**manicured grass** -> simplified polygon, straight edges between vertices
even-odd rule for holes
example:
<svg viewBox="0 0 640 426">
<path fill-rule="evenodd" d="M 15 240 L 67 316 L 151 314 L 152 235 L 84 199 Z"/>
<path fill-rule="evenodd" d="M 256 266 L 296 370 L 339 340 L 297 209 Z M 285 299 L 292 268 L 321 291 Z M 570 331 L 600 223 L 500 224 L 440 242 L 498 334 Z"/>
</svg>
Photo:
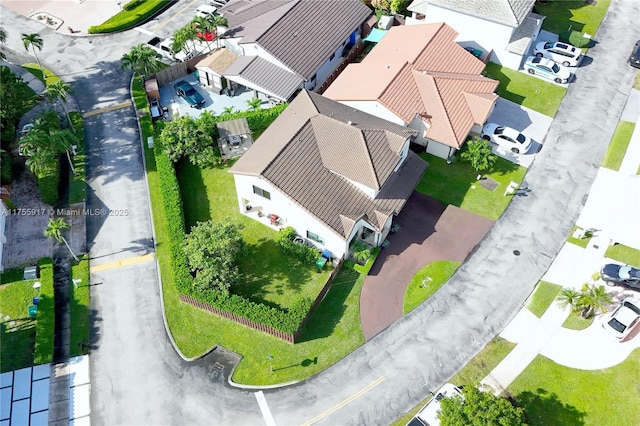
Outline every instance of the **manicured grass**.
<svg viewBox="0 0 640 426">
<path fill-rule="evenodd" d="M 458 386 L 465 385 L 473 385 L 477 384 L 493 370 L 506 356 L 515 346 L 515 344 L 501 338 L 497 337 L 491 341 L 453 377 L 447 381 Z M 404 426 L 428 401 L 433 396 L 429 395 L 411 410 L 391 424 L 394 426 Z M 431 389 L 432 392 L 437 389 Z"/>
<path fill-rule="evenodd" d="M 604 256 L 632 266 L 640 267 L 640 250 L 627 246 L 620 244 L 614 244 L 616 245 L 609 246 Z"/>
<path fill-rule="evenodd" d="M 41 70 L 37 63 L 26 63 L 21 66 L 28 71 L 41 81 L 47 86 L 60 80 L 60 78 L 49 70 L 43 66 L 44 73 L 44 77 Z"/>
<path fill-rule="evenodd" d="M 70 356 L 76 356 L 88 353 L 87 349 L 90 342 L 90 289 L 89 260 L 86 254 L 79 263 L 72 261 L 71 266 L 69 293 L 70 321 Z"/>
<path fill-rule="evenodd" d="M 448 165 L 445 160 L 427 153 L 419 154 L 430 165 L 417 186 L 418 191 L 437 199 L 447 204 L 453 205 L 496 221 L 509 204 L 511 196 L 503 196 L 506 187 L 512 181 L 520 183 L 523 179 L 526 172 L 525 168 L 502 158 L 498 158 L 491 173 L 486 173 L 484 176 L 498 182 L 498 187 L 492 191 L 485 188 L 476 179 L 477 173 L 470 168 L 467 163 L 457 161 Z"/>
<path fill-rule="evenodd" d="M 635 127 L 635 122 L 619 121 L 602 163 L 602 167 L 617 171 L 618 171 L 624 158 L 628 146 Z"/>
<path fill-rule="evenodd" d="M 558 285 L 544 281 L 539 281 L 532 295 L 526 305 L 527 309 L 539 318 L 540 318 L 551 304 L 559 292 L 562 287 Z"/>
<path fill-rule="evenodd" d="M 407 287 L 404 298 L 403 307 L 403 312 L 405 315 L 423 302 L 440 289 L 445 282 L 450 278 L 461 263 L 459 262 L 444 260 L 440 260 L 431 263 L 418 271 L 412 278 Z"/>
<path fill-rule="evenodd" d="M 500 81 L 496 93 L 500 96 L 515 103 L 534 110 L 550 117 L 554 117 L 566 92 L 565 88 L 539 79 L 535 77 L 492 63 L 488 63 L 483 72 L 484 76 Z"/>
<path fill-rule="evenodd" d="M 595 317 L 593 316 L 587 319 L 583 318 L 581 314 L 577 312 L 572 312 L 562 325 L 562 327 L 569 329 L 576 330 L 582 330 L 588 328 L 592 324 Z"/>
<path fill-rule="evenodd" d="M 23 269 L 6 270 L 1 274 L 3 283 L 0 287 L 0 338 L 2 349 L 0 353 L 0 372 L 12 371 L 33 365 L 33 356 L 36 333 L 36 321 L 28 316 L 27 309 L 32 303 L 32 298 L 39 295 L 32 287 L 35 280 L 22 280 Z"/>
<path fill-rule="evenodd" d="M 571 1 L 563 0 L 561 1 L 550 1 L 546 4 L 542 4 L 536 3 L 535 10 L 539 13 L 546 16 L 542 25 L 542 29 L 557 34 L 567 30 L 571 26 L 573 31 L 594 35 L 603 19 L 612 0 L 598 0 L 595 6 L 587 5 L 583 0 L 577 0 Z"/>
<path fill-rule="evenodd" d="M 595 370 L 578 370 L 561 366 L 546 358 L 539 355 L 507 389 L 525 410 L 528 424 L 532 426 L 547 425 L 640 425 L 640 388 L 638 384 L 638 365 L 640 365 L 640 349 L 635 349 L 624 362 L 611 368 Z"/>
<path fill-rule="evenodd" d="M 240 223 L 243 227 L 241 233 L 248 246 L 248 253 L 239 263 L 239 267 L 246 279 L 242 287 L 234 288 L 234 292 L 255 301 L 264 302 L 285 308 L 290 306 L 302 297 L 308 297 L 314 300 L 327 281 L 331 271 L 325 270 L 321 273 L 316 273 L 315 265 L 305 265 L 283 254 L 274 239 L 276 231 L 257 221 L 246 217 L 239 212 L 233 176 L 228 172 L 228 167 L 201 169 L 184 160 L 177 168 L 178 179 L 180 183 L 185 215 L 185 223 L 188 230 L 198 222 L 208 220 Z"/>
<path fill-rule="evenodd" d="M 76 135 L 80 138 L 80 143 L 77 144 L 76 155 L 72 157 L 73 164 L 77 175 L 69 174 L 69 204 L 79 203 L 86 201 L 86 160 L 85 147 L 84 130 L 82 114 L 78 112 L 70 112 L 69 114 L 76 130 Z"/>
<path fill-rule="evenodd" d="M 633 88 L 637 90 L 640 90 L 640 72 L 639 70 L 636 74 L 633 85 Z"/>
<path fill-rule="evenodd" d="M 579 239 L 573 237 L 574 232 L 579 229 L 584 229 L 582 228 L 577 226 L 573 226 L 569 235 L 567 239 L 567 241 L 575 245 L 579 246 L 583 248 L 586 248 L 589 243 L 591 239 L 591 235 L 586 232 L 586 230 L 583 234 L 583 237 Z"/>
<path fill-rule="evenodd" d="M 136 75 L 133 80 L 132 89 L 135 106 L 137 110 L 143 109 L 147 107 L 148 103 L 142 79 L 140 76 Z"/>
<path fill-rule="evenodd" d="M 124 10 L 124 9 L 100 25 L 90 27 L 88 31 L 91 34 L 116 32 L 135 27 L 138 24 L 148 19 L 163 9 L 170 6 L 172 2 L 164 0 L 147 0 L 139 3 L 138 6 L 130 10 Z"/>
</svg>

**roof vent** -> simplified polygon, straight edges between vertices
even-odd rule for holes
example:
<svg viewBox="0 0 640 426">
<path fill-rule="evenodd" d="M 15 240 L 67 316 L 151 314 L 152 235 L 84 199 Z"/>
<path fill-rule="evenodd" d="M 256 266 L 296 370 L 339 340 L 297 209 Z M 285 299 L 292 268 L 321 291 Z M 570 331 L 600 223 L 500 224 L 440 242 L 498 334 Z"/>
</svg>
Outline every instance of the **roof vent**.
<svg viewBox="0 0 640 426">
<path fill-rule="evenodd" d="M 355 123 L 350 120 L 346 123 L 349 125 L 355 125 Z"/>
</svg>

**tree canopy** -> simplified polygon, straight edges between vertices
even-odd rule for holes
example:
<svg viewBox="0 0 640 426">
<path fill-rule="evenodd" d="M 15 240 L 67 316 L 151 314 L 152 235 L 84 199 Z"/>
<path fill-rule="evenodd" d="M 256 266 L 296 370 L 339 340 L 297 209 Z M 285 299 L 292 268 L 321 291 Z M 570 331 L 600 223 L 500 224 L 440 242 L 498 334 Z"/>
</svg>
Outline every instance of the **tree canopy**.
<svg viewBox="0 0 640 426">
<path fill-rule="evenodd" d="M 493 153 L 489 143 L 479 138 L 475 138 L 472 140 L 467 142 L 465 150 L 464 149 L 460 155 L 462 160 L 470 163 L 473 169 L 477 172 L 482 172 L 490 170 L 498 157 Z"/>
<path fill-rule="evenodd" d="M 524 409 L 513 406 L 510 401 L 503 397 L 496 396 L 490 392 L 483 392 L 472 386 L 467 386 L 462 391 L 464 396 L 464 400 L 458 397 L 450 398 L 443 398 L 440 402 L 440 408 L 439 417 L 441 426 L 513 426 L 526 425 L 524 418 Z"/>
<path fill-rule="evenodd" d="M 184 116 L 167 123 L 163 129 L 160 136 L 160 141 L 166 153 L 174 163 L 184 157 L 188 157 L 191 163 L 198 166 L 207 166 L 218 164 L 221 160 L 219 150 L 213 146 L 214 141 L 208 128 L 202 120 L 196 120 L 189 116 Z"/>
</svg>

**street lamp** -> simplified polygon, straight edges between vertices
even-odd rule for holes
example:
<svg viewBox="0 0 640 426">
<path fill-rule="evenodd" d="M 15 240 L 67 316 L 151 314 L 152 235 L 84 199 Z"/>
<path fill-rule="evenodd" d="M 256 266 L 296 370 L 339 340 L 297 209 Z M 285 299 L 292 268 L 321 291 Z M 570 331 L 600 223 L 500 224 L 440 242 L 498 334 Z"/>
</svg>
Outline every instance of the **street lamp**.
<svg viewBox="0 0 640 426">
<path fill-rule="evenodd" d="M 269 359 L 269 364 L 270 372 L 273 373 L 272 362 L 272 361 L 274 357 L 270 355 L 269 354 L 266 358 L 268 361 Z"/>
</svg>

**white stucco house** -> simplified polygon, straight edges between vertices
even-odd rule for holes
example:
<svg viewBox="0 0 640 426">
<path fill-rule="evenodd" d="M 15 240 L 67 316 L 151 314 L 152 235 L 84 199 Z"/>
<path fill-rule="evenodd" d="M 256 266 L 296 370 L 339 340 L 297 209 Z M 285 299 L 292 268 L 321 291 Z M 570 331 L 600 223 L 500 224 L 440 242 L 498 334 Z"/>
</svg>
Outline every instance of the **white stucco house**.
<svg viewBox="0 0 640 426">
<path fill-rule="evenodd" d="M 490 61 L 516 70 L 520 68 L 540 31 L 544 16 L 532 12 L 535 0 L 414 0 L 407 9 L 413 14 L 406 21 L 407 25 L 427 23 L 445 22 L 459 33 L 456 41 L 465 47 L 480 48 L 483 52 L 483 59 L 488 55 Z"/>
<path fill-rule="evenodd" d="M 345 57 L 361 38 L 362 26 L 371 15 L 371 10 L 359 0 L 322 1 L 312 0 L 234 0 L 217 10 L 229 23 L 221 39 L 225 48 L 238 57 L 233 63 L 218 71 L 227 81 L 232 92 L 237 86 L 244 86 L 274 101 L 287 102 L 300 89 L 314 90 L 319 88 L 343 61 Z M 214 71 L 212 81 L 216 78 Z"/>
<path fill-rule="evenodd" d="M 445 23 L 393 26 L 382 39 L 361 62 L 348 65 L 324 93 L 326 97 L 397 124 L 406 126 L 416 131 L 415 143 L 423 146 L 427 152 L 445 159 L 452 157 L 464 144 L 469 134 L 479 134 L 483 125 L 491 113 L 498 97 L 494 92 L 499 82 L 481 75 L 485 64 L 456 43 L 457 32 Z"/>
<path fill-rule="evenodd" d="M 319 248 L 329 250 L 336 259 L 348 252 L 350 243 L 357 239 L 374 246 L 381 246 L 392 225 L 393 217 L 399 213 L 427 168 L 427 164 L 409 149 L 410 141 L 417 135 L 415 131 L 341 104 L 309 91 L 301 91 L 288 107 L 231 168 L 234 179 L 240 212 L 275 228 L 292 226 L 300 236 Z"/>
</svg>

